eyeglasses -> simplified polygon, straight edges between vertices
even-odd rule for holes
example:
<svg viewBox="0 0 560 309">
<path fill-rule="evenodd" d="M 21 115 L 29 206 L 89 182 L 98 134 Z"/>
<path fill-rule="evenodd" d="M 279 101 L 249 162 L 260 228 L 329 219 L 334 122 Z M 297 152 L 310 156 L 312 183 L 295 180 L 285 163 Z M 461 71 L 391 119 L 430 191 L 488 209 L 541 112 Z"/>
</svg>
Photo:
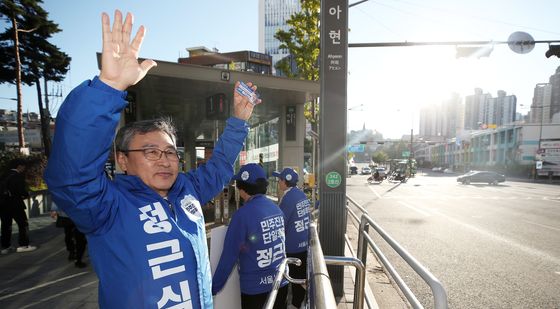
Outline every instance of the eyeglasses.
<svg viewBox="0 0 560 309">
<path fill-rule="evenodd" d="M 154 161 L 160 160 L 161 159 L 163 154 L 165 154 L 166 159 L 170 161 L 179 161 L 179 155 L 176 149 L 172 149 L 172 148 L 164 150 L 161 150 L 157 148 L 144 148 L 140 149 L 133 149 L 123 150 L 121 151 L 125 153 L 132 152 L 143 152 L 144 156 L 147 160 Z"/>
</svg>

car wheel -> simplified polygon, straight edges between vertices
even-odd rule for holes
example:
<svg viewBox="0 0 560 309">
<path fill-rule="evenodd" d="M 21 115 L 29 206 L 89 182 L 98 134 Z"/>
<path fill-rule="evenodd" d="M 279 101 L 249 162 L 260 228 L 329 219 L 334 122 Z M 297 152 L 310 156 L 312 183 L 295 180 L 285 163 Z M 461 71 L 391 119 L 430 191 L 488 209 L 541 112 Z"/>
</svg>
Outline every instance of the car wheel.
<svg viewBox="0 0 560 309">
<path fill-rule="evenodd" d="M 463 182 L 468 185 L 469 183 L 470 185 L 470 179 L 467 179 Z"/>
<path fill-rule="evenodd" d="M 493 180 L 491 184 L 495 186 L 498 185 L 498 181 L 497 180 Z"/>
</svg>

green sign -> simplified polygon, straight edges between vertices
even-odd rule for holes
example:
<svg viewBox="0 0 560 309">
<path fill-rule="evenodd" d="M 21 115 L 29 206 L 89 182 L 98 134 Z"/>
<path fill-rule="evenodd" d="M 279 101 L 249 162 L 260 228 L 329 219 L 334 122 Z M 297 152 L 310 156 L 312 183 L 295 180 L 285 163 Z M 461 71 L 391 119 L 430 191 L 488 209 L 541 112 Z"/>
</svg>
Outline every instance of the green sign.
<svg viewBox="0 0 560 309">
<path fill-rule="evenodd" d="M 402 151 L 402 157 L 409 157 L 410 155 L 410 151 Z"/>
<path fill-rule="evenodd" d="M 326 176 L 326 183 L 328 187 L 335 188 L 341 185 L 342 179 L 341 175 L 337 172 L 333 171 L 334 172 L 329 172 Z"/>
</svg>

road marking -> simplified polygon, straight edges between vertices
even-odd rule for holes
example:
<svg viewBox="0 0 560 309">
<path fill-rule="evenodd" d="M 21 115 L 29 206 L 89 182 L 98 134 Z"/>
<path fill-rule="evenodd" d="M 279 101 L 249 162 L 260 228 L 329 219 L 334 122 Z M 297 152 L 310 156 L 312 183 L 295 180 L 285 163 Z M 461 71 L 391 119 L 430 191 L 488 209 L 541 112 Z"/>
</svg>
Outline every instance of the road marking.
<svg viewBox="0 0 560 309">
<path fill-rule="evenodd" d="M 406 207 L 423 215 L 428 217 L 431 216 L 433 215 L 416 207 L 404 202 L 400 201 L 398 201 L 398 203 Z"/>
<path fill-rule="evenodd" d="M 41 288 L 60 282 L 66 280 L 86 274 L 91 273 L 88 271 L 84 272 L 82 272 L 65 277 L 49 282 L 44 283 L 31 288 L 26 289 L 12 293 L 8 294 L 4 296 L 0 297 L 0 300 L 3 300 L 9 298 L 35 290 Z"/>
<path fill-rule="evenodd" d="M 380 194 L 374 189 L 373 188 L 373 187 L 368 185 L 368 188 L 379 198 L 377 199 L 381 199 L 382 198 Z"/>
<path fill-rule="evenodd" d="M 525 222 L 535 225 L 540 226 L 546 228 L 552 229 L 553 230 L 560 231 L 560 228 L 553 227 L 548 225 L 545 225 L 529 221 L 525 220 L 524 220 Z"/>
<path fill-rule="evenodd" d="M 56 298 L 62 295 L 70 293 L 93 284 L 98 283 L 98 280 L 95 280 L 72 289 L 64 291 L 64 292 L 57 293 L 46 298 L 44 298 L 40 300 L 29 304 L 23 307 L 20 308 L 22 309 L 29 308 L 40 303 Z"/>
<path fill-rule="evenodd" d="M 505 237 L 494 234 L 491 232 L 467 223 L 461 221 L 452 217 L 446 215 L 436 210 L 432 211 L 438 215 L 443 217 L 457 224 L 474 231 L 496 241 L 501 242 L 512 247 L 513 247 L 530 255 L 539 257 L 545 259 L 554 263 L 560 266 L 560 259 L 550 255 L 543 251 L 529 247 L 514 241 Z"/>
<path fill-rule="evenodd" d="M 560 199 L 557 197 L 552 196 L 550 197 L 546 196 L 542 198 L 544 199 L 543 200 L 558 202 L 560 202 Z"/>
</svg>

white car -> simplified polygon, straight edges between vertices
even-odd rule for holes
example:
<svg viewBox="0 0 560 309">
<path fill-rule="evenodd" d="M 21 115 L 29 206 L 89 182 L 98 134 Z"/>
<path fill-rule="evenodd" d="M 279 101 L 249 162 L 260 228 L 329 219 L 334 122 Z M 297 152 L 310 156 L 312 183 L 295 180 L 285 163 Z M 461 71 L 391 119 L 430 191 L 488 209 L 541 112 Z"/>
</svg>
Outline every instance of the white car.
<svg viewBox="0 0 560 309">
<path fill-rule="evenodd" d="M 366 167 L 362 167 L 361 172 L 362 175 L 370 175 L 372 171 L 370 167 L 364 166 Z"/>
</svg>

